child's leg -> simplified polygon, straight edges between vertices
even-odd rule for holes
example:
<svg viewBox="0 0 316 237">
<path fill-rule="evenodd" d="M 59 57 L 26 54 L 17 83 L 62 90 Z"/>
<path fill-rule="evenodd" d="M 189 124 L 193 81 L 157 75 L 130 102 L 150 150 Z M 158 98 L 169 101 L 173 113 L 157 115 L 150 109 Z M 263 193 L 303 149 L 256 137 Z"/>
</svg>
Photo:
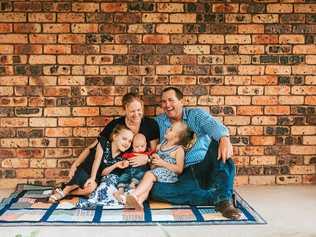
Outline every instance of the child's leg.
<svg viewBox="0 0 316 237">
<path fill-rule="evenodd" d="M 54 191 L 56 192 L 51 195 L 50 196 L 48 200 L 50 202 L 57 202 L 62 199 L 66 196 L 72 191 L 78 188 L 78 185 L 67 185 L 63 190 L 57 189 Z"/>
<path fill-rule="evenodd" d="M 77 186 L 77 188 L 72 191 L 70 191 L 71 196 L 72 195 L 83 196 L 88 196 L 90 194 L 96 189 L 97 185 L 90 185 L 90 186 L 83 188 L 81 188 Z"/>
<path fill-rule="evenodd" d="M 156 180 L 156 176 L 150 171 L 149 171 L 147 172 L 146 172 L 143 178 L 139 184 L 136 188 L 132 193 L 134 195 L 138 197 L 139 196 L 142 194 L 150 191 L 153 185 Z"/>
</svg>

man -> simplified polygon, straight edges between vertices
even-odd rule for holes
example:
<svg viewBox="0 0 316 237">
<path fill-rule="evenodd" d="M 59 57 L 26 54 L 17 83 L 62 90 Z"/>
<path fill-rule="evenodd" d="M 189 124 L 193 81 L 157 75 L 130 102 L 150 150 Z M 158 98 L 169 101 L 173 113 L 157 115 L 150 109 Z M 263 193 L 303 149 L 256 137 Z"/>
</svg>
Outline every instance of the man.
<svg viewBox="0 0 316 237">
<path fill-rule="evenodd" d="M 230 142 L 228 129 L 221 123 L 206 112 L 198 108 L 185 108 L 182 101 L 183 95 L 179 89 L 172 87 L 168 87 L 162 91 L 161 106 L 165 112 L 155 118 L 159 125 L 160 133 L 160 141 L 163 139 L 167 129 L 176 121 L 182 120 L 194 131 L 197 136 L 197 140 L 194 146 L 186 153 L 185 162 L 185 168 L 177 183 L 161 183 L 157 182 L 152 189 L 151 196 L 157 200 L 170 202 L 176 204 L 207 205 L 215 205 L 216 210 L 220 211 L 225 217 L 236 220 L 241 216 L 239 210 L 234 207 L 232 202 L 233 188 L 233 184 L 235 173 L 235 166 L 233 161 L 230 157 L 232 156 L 232 146 Z"/>
</svg>

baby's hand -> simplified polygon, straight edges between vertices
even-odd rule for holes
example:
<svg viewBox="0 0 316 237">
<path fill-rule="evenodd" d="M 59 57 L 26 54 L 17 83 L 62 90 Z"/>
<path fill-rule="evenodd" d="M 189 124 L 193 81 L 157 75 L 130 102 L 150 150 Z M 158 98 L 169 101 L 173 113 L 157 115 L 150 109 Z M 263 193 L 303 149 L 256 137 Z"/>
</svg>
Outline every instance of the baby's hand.
<svg viewBox="0 0 316 237">
<path fill-rule="evenodd" d="M 150 157 L 152 157 L 152 161 L 151 162 L 153 165 L 163 167 L 165 161 L 162 159 L 161 159 L 159 155 L 155 154 L 154 154 Z"/>
<path fill-rule="evenodd" d="M 120 161 L 116 163 L 118 168 L 123 169 L 128 167 L 129 166 L 129 162 L 126 160 L 122 160 L 124 161 Z"/>
</svg>

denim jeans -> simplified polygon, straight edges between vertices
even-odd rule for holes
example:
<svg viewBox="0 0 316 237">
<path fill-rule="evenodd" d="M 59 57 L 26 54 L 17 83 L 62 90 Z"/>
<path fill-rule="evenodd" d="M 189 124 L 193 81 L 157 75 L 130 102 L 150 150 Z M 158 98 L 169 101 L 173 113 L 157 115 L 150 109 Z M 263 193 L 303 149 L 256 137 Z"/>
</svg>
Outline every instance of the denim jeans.
<svg viewBox="0 0 316 237">
<path fill-rule="evenodd" d="M 179 176 L 179 180 L 175 183 L 161 183 L 159 182 L 155 183 L 151 192 L 151 197 L 156 200 L 169 202 L 175 204 L 202 205 L 215 205 L 222 201 L 231 201 L 233 192 L 233 185 L 235 173 L 235 165 L 232 159 L 228 159 L 225 163 L 217 159 L 218 149 L 218 142 L 212 140 L 209 146 L 204 160 L 197 164 L 188 167 L 184 169 L 183 173 Z"/>
</svg>

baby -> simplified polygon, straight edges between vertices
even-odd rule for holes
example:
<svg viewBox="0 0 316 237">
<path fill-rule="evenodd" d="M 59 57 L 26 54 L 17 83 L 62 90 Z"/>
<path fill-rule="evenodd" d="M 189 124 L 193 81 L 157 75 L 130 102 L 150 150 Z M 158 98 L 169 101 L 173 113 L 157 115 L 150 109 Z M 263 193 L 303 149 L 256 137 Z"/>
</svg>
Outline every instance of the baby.
<svg viewBox="0 0 316 237">
<path fill-rule="evenodd" d="M 117 187 L 118 191 L 114 193 L 114 197 L 120 201 L 122 202 L 122 196 L 126 190 L 126 189 L 130 189 L 131 190 L 135 189 L 138 184 L 144 175 L 145 171 L 147 170 L 147 166 L 145 164 L 144 166 L 134 167 L 129 167 L 125 169 L 124 169 L 123 173 L 119 178 Z M 134 136 L 132 145 L 133 151 L 134 152 L 128 153 L 124 153 L 121 158 L 127 159 L 127 160 L 136 156 L 139 154 L 145 154 L 149 156 L 154 152 L 150 152 L 146 151 L 147 147 L 146 137 L 143 134 L 139 133 Z"/>
</svg>

